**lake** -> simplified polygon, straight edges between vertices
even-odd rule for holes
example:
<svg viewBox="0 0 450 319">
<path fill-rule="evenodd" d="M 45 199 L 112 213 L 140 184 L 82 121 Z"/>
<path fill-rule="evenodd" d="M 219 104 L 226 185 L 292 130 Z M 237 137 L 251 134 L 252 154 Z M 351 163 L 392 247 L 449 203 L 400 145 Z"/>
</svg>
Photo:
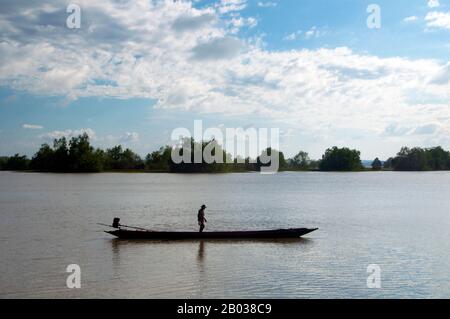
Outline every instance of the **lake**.
<svg viewBox="0 0 450 319">
<path fill-rule="evenodd" d="M 0 245 L 0 298 L 323 298 L 450 298 L 450 172 L 289 173 L 262 175 L 257 173 L 214 175 L 138 174 L 51 174 L 0 172 L 0 216 L 1 220 Z M 114 217 L 121 217 L 123 223 L 161 230 L 197 230 L 196 212 L 204 202 L 207 206 L 207 230 L 247 230 L 302 227 L 319 227 L 317 231 L 300 240 L 142 242 L 120 241 L 103 232 L 106 228 L 95 223 L 111 223 Z M 81 269 L 81 289 L 69 289 L 66 285 L 66 266 L 77 263 Z M 368 265 L 378 265 L 381 288 L 367 288 Z"/>
</svg>

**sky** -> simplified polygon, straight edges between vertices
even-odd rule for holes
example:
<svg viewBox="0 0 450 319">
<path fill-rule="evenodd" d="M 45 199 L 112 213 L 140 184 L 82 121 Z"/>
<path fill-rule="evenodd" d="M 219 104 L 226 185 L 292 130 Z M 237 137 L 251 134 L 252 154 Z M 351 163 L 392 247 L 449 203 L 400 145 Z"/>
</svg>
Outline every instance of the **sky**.
<svg viewBox="0 0 450 319">
<path fill-rule="evenodd" d="M 50 0 L 39 1 L 3 0 L 0 9 L 0 155 L 26 154 L 30 157 L 41 145 L 63 136 L 70 137 L 86 132 L 95 146 L 106 148 L 120 144 L 144 155 L 170 142 L 172 130 L 182 127 L 193 130 L 195 120 L 203 120 L 203 127 L 238 128 L 279 128 L 281 133 L 280 148 L 289 158 L 301 150 L 309 152 L 311 158 L 320 158 L 327 147 L 346 146 L 360 150 L 362 159 L 387 158 L 396 154 L 402 146 L 443 147 L 450 150 L 450 0 L 348 0 L 334 1 L 312 0 L 220 0 L 213 1 L 125 0 L 76 0 L 80 10 L 80 28 L 68 28 L 67 21 L 72 19 L 73 10 L 66 11 L 72 1 Z M 370 8 L 374 3 L 379 10 L 379 19 Z M 369 27 L 368 21 L 379 22 L 378 28 Z"/>
</svg>

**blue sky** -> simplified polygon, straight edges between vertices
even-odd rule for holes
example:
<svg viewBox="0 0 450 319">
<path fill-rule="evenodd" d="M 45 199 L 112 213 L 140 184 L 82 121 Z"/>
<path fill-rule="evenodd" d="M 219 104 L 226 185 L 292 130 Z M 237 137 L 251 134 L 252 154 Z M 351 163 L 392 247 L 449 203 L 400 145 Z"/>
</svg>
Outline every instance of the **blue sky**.
<svg viewBox="0 0 450 319">
<path fill-rule="evenodd" d="M 6 0 L 0 10 L 0 156 L 20 153 L 32 155 L 42 143 L 49 142 L 54 138 L 88 132 L 95 146 L 110 147 L 120 143 L 144 155 L 170 142 L 171 131 L 179 127 L 193 129 L 193 120 L 202 119 L 205 127 L 277 127 L 282 131 L 281 149 L 290 157 L 300 150 L 308 151 L 313 158 L 319 158 L 325 149 L 334 145 L 358 148 L 366 159 L 391 156 L 403 146 L 443 146 L 450 150 L 450 2 L 442 0 L 354 1 L 245 0 L 189 1 L 77 1 L 81 9 L 81 29 L 66 28 L 68 1 L 44 1 L 37 3 Z M 367 28 L 367 6 L 375 2 L 381 10 L 381 29 Z"/>
</svg>

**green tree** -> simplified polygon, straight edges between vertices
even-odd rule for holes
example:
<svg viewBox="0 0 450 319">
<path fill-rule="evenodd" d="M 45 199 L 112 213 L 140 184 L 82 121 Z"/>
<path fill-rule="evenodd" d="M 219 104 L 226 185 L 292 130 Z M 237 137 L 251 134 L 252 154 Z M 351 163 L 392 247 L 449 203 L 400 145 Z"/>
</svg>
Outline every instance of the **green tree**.
<svg viewBox="0 0 450 319">
<path fill-rule="evenodd" d="M 283 152 L 281 152 L 277 150 L 275 150 L 270 147 L 263 151 L 262 151 L 261 155 L 257 158 L 257 166 L 260 171 L 261 167 L 269 167 L 273 166 L 271 161 L 267 162 L 269 163 L 264 163 L 265 161 L 261 159 L 263 158 L 261 157 L 274 157 L 274 158 L 278 157 L 278 171 L 281 171 L 287 169 L 288 165 L 284 155 Z"/>
<path fill-rule="evenodd" d="M 143 161 L 140 156 L 129 149 L 127 148 L 122 154 L 122 161 L 123 169 L 144 169 L 145 165 Z"/>
<path fill-rule="evenodd" d="M 424 149 L 417 147 L 413 148 L 403 147 L 394 159 L 392 159 L 392 166 L 394 170 L 405 171 L 414 171 L 437 170 L 443 170 L 450 169 L 450 153 L 439 147 Z"/>
<path fill-rule="evenodd" d="M 450 168 L 450 152 L 444 150 L 442 147 L 438 146 L 438 147 L 427 149 L 426 151 L 428 159 L 428 164 L 427 162 L 428 167 L 429 167 L 434 170 L 445 170 Z"/>
<path fill-rule="evenodd" d="M 376 158 L 375 158 L 371 165 L 373 171 L 374 170 L 381 170 L 383 166 L 381 161 L 380 161 L 378 157 Z"/>
<path fill-rule="evenodd" d="M 47 144 L 43 144 L 38 151 L 32 158 L 30 163 L 30 167 L 34 170 L 41 171 L 54 171 L 55 169 L 56 162 L 54 161 L 56 160 L 55 151 Z"/>
<path fill-rule="evenodd" d="M 311 160 L 309 164 L 309 168 L 313 170 L 317 170 L 319 169 L 320 161 L 321 160 Z"/>
<path fill-rule="evenodd" d="M 85 133 L 77 137 L 74 137 L 70 140 L 69 145 L 69 170 L 77 172 L 97 172 L 103 170 L 103 160 L 101 152 L 97 150 L 97 151 L 91 146 L 89 140 L 89 136 Z"/>
<path fill-rule="evenodd" d="M 0 157 L 0 170 L 4 170 L 5 169 L 8 158 L 9 157 Z"/>
<path fill-rule="evenodd" d="M 66 138 L 55 139 L 52 148 L 47 144 L 43 144 L 36 154 L 32 158 L 30 165 L 32 169 L 39 171 L 66 172 L 97 172 L 103 170 L 103 151 L 94 149 L 90 144 L 88 134 L 84 134 L 77 137 L 73 137 L 68 144 Z"/>
<path fill-rule="evenodd" d="M 164 171 L 168 171 L 169 169 L 172 148 L 169 146 L 164 146 L 166 147 L 162 147 L 158 150 L 148 154 L 146 157 L 145 162 L 145 168 L 148 170 Z"/>
<path fill-rule="evenodd" d="M 145 165 L 143 161 L 140 156 L 129 149 L 122 150 L 122 147 L 119 145 L 107 150 L 105 156 L 105 166 L 107 169 L 118 170 L 143 169 Z"/>
<path fill-rule="evenodd" d="M 405 171 L 419 171 L 431 169 L 428 165 L 428 160 L 426 151 L 424 149 L 417 147 L 411 149 L 407 147 L 403 147 L 394 159 L 392 163 L 394 170 Z"/>
<path fill-rule="evenodd" d="M 106 151 L 105 157 L 106 155 L 105 162 L 105 168 L 110 169 L 120 169 L 122 164 L 121 165 L 122 157 L 122 148 L 120 145 L 106 150 Z"/>
<path fill-rule="evenodd" d="M 193 138 L 183 138 L 178 145 L 174 147 L 172 151 L 180 157 L 180 163 L 174 161 L 174 159 L 170 156 L 169 167 L 170 172 L 185 173 L 222 173 L 231 171 L 234 165 L 229 165 L 230 159 L 230 155 L 225 152 L 220 144 L 216 141 L 214 139 L 209 141 L 196 142 Z M 203 155 L 204 153 L 209 154 L 213 157 L 209 163 Z M 196 160 L 195 155 L 196 151 L 198 153 L 200 158 Z M 186 160 L 181 161 L 182 157 Z"/>
<path fill-rule="evenodd" d="M 59 139 L 55 139 L 53 145 L 54 153 L 53 158 L 52 171 L 63 172 L 70 171 L 74 170 L 73 166 L 75 165 L 70 156 L 70 152 L 69 150 L 67 141 L 65 137 Z"/>
<path fill-rule="evenodd" d="M 29 164 L 30 160 L 24 155 L 22 156 L 18 154 L 16 154 L 13 156 L 8 158 L 5 163 L 4 170 L 9 170 L 18 171 L 25 170 L 29 169 Z"/>
<path fill-rule="evenodd" d="M 354 150 L 347 148 L 339 148 L 335 146 L 335 147 L 326 150 L 325 154 L 323 155 L 318 168 L 322 171 L 354 171 L 362 169 L 362 164 L 360 158 L 360 151 Z"/>
<path fill-rule="evenodd" d="M 386 169 L 391 169 L 393 168 L 393 164 L 394 158 L 391 157 L 387 159 L 383 164 L 383 168 Z"/>
<path fill-rule="evenodd" d="M 311 161 L 307 152 L 301 151 L 299 153 L 292 158 L 291 163 L 294 169 L 300 169 L 305 170 L 303 169 L 308 169 Z"/>
</svg>

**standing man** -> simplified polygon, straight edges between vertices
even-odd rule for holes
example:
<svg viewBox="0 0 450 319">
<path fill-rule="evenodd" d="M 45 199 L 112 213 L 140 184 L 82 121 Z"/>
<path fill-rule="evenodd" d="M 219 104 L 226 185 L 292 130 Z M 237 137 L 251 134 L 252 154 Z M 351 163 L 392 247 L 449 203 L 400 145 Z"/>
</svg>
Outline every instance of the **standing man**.
<svg viewBox="0 0 450 319">
<path fill-rule="evenodd" d="M 198 223 L 200 227 L 199 232 L 202 233 L 205 227 L 205 222 L 207 222 L 206 218 L 205 217 L 205 212 L 206 206 L 204 205 L 203 204 L 198 212 Z"/>
</svg>

